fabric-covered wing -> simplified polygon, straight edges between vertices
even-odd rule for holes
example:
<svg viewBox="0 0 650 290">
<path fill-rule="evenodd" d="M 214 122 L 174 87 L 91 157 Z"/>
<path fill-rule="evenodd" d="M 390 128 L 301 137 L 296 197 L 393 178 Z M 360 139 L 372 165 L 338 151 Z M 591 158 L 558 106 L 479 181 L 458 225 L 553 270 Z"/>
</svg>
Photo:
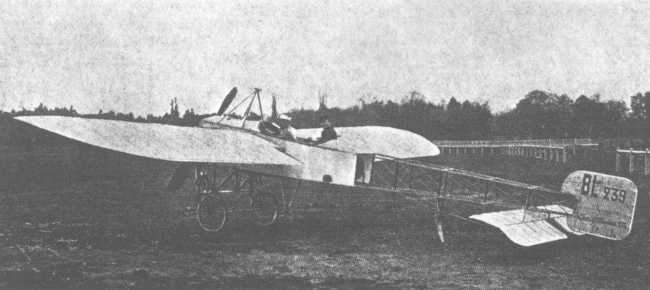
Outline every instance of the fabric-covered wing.
<svg viewBox="0 0 650 290">
<path fill-rule="evenodd" d="M 273 144 L 263 139 L 239 130 L 219 129 L 209 129 L 194 127 L 183 127 L 169 125 L 71 117 L 53 116 L 23 116 L 16 119 L 34 126 L 80 142 L 107 149 L 143 157 L 178 162 L 218 163 L 227 164 L 257 164 L 280 165 L 297 165 L 299 162 L 277 150 Z"/>
<path fill-rule="evenodd" d="M 410 158 L 432 156 L 437 156 L 440 152 L 438 147 L 420 135 L 404 130 L 389 127 L 373 126 L 361 126 L 357 127 L 339 127 L 335 128 L 339 137 L 338 139 L 329 141 L 319 146 L 344 151 L 358 153 L 375 154 L 379 154 L 391 156 L 399 158 Z M 318 128 L 298 129 L 298 137 L 315 139 L 319 137 L 322 129 Z"/>
</svg>

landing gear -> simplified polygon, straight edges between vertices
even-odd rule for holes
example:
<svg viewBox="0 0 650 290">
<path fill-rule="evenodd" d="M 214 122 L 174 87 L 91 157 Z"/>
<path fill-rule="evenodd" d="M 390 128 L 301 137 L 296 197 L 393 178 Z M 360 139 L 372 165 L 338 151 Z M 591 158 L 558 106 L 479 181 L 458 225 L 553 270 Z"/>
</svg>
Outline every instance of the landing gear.
<svg viewBox="0 0 650 290">
<path fill-rule="evenodd" d="M 216 183 L 217 175 L 215 169 L 196 167 L 195 184 L 199 199 L 196 208 L 196 217 L 199 225 L 204 231 L 213 233 L 222 230 L 231 216 L 242 211 L 250 218 L 253 223 L 259 226 L 269 226 L 274 224 L 279 216 L 280 206 L 275 196 L 271 193 L 260 188 L 262 184 L 262 177 L 256 173 L 245 172 L 235 169 L 219 184 Z"/>
<path fill-rule="evenodd" d="M 279 208 L 278 203 L 276 199 L 272 194 L 264 192 L 259 192 L 252 196 L 251 197 L 251 203 L 252 215 L 254 223 L 260 226 L 269 226 L 275 223 L 277 219 L 279 214 L 278 209 Z"/>
<path fill-rule="evenodd" d="M 195 184 L 196 190 L 199 196 L 199 200 L 196 207 L 196 217 L 199 225 L 205 232 L 216 232 L 221 230 L 224 226 L 227 220 L 227 209 L 222 196 L 215 193 L 212 182 L 207 170 L 197 168 L 196 173 Z"/>
<path fill-rule="evenodd" d="M 222 197 L 216 194 L 208 194 L 203 196 L 196 206 L 196 217 L 199 225 L 205 232 L 218 232 L 225 226 L 227 219 L 227 209 Z"/>
</svg>

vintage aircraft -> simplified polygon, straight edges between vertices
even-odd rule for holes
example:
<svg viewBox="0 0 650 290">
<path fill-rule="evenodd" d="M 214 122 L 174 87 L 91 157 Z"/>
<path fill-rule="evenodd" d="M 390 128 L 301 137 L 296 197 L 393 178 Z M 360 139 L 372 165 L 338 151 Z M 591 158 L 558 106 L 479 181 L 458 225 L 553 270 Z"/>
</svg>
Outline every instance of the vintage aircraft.
<svg viewBox="0 0 650 290">
<path fill-rule="evenodd" d="M 255 222 L 261 226 L 273 224 L 281 213 L 288 214 L 291 207 L 291 198 L 285 198 L 284 191 L 280 203 L 277 196 L 259 189 L 265 178 L 274 178 L 297 183 L 295 194 L 299 194 L 300 182 L 325 183 L 329 186 L 373 189 L 392 192 L 432 206 L 438 237 L 444 243 L 439 200 L 478 204 L 490 209 L 468 217 L 472 220 L 480 221 L 498 228 L 514 243 L 524 246 L 531 246 L 585 234 L 615 240 L 623 240 L 631 232 L 638 191 L 634 183 L 625 178 L 585 171 L 575 171 L 566 178 L 559 191 L 469 171 L 451 168 L 419 161 L 415 158 L 435 156 L 440 153 L 439 149 L 427 139 L 414 133 L 389 127 L 369 126 L 336 128 L 339 138 L 322 143 L 307 141 L 317 139 L 321 129 L 297 129 L 298 141 L 283 139 L 264 130 L 260 90 L 256 89 L 228 111 L 238 89 L 234 88 L 224 100 L 216 115 L 201 120 L 199 127 L 183 127 L 169 125 L 55 116 L 22 116 L 15 119 L 68 138 L 97 147 L 142 157 L 177 162 L 179 166 L 169 184 L 169 188 L 176 189 L 188 178 L 193 175 L 198 196 L 196 214 L 199 225 L 206 231 L 216 232 L 223 228 L 231 211 L 221 195 L 228 192 L 246 196 Z M 218 178 L 216 168 L 230 168 L 230 173 L 224 178 Z M 241 118 L 234 118 L 234 110 L 243 105 L 247 108 Z M 259 108 L 258 120 L 254 120 L 253 108 L 256 102 Z"/>
</svg>

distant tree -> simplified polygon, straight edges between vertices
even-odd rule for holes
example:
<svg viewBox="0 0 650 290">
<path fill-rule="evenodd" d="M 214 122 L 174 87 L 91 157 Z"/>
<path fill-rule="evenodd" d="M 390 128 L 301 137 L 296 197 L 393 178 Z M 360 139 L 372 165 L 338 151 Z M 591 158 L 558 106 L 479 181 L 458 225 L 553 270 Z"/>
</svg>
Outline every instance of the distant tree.
<svg viewBox="0 0 650 290">
<path fill-rule="evenodd" d="M 629 136 L 632 131 L 631 130 L 629 124 L 627 124 L 627 115 L 628 109 L 624 101 L 617 101 L 609 100 L 605 105 L 605 116 L 603 116 L 603 130 L 601 136 L 604 137 L 614 137 L 618 138 L 624 136 Z"/>
<path fill-rule="evenodd" d="M 461 104 L 454 98 L 456 97 L 451 97 L 450 100 L 447 105 L 447 110 L 450 111 L 456 111 L 460 109 L 461 108 Z"/>
<path fill-rule="evenodd" d="M 571 99 L 564 95 L 559 96 L 555 94 L 539 90 L 535 90 L 530 92 L 522 99 L 518 102 L 514 112 L 514 116 L 511 116 L 516 123 L 517 128 L 516 131 L 527 137 L 543 138 L 554 137 L 564 137 L 568 135 L 571 130 Z"/>
<path fill-rule="evenodd" d="M 319 104 L 318 111 L 321 112 L 326 112 L 328 108 L 327 105 L 327 100 L 328 96 L 326 93 L 322 93 L 320 94 L 319 95 Z"/>
<path fill-rule="evenodd" d="M 650 120 L 650 92 L 646 92 L 645 94 L 638 93 L 631 97 L 631 117 L 638 120 Z"/>
<path fill-rule="evenodd" d="M 575 136 L 584 137 L 597 137 L 604 129 L 604 117 L 606 116 L 607 110 L 606 104 L 600 102 L 600 96 L 596 95 L 589 97 L 582 95 L 578 97 L 573 105 L 574 125 L 577 130 L 574 134 Z"/>
<path fill-rule="evenodd" d="M 359 104 L 348 108 L 327 107 L 325 94 L 321 94 L 318 110 L 304 109 L 293 110 L 289 113 L 293 118 L 294 126 L 301 128 L 318 127 L 318 118 L 326 114 L 336 126 L 381 125 L 410 130 L 430 139 L 481 139 L 499 137 L 518 138 L 585 137 L 646 137 L 650 131 L 650 92 L 636 94 L 630 97 L 630 108 L 622 101 L 602 101 L 599 94 L 589 96 L 581 95 L 574 101 L 565 94 L 560 95 L 540 90 L 533 90 L 520 99 L 514 109 L 496 114 L 492 113 L 488 103 L 471 102 L 466 100 L 461 102 L 456 97 L 451 97 L 448 102 L 432 103 L 419 91 L 411 91 L 404 95 L 400 101 L 382 101 L 371 95 L 365 95 L 359 98 Z M 99 110 L 97 114 L 86 114 L 81 116 L 92 118 L 125 120 L 129 121 L 162 123 L 186 126 L 197 126 L 200 120 L 208 116 L 195 113 L 192 108 L 185 109 L 181 116 L 177 97 L 170 100 L 170 110 L 161 115 L 136 116 L 132 113 Z M 0 112 L 1 116 L 31 115 L 35 114 L 46 115 L 80 116 L 73 106 L 51 108 L 41 103 L 33 109 L 10 110 L 12 112 Z M 252 115 L 253 119 L 259 119 L 259 115 Z"/>
</svg>

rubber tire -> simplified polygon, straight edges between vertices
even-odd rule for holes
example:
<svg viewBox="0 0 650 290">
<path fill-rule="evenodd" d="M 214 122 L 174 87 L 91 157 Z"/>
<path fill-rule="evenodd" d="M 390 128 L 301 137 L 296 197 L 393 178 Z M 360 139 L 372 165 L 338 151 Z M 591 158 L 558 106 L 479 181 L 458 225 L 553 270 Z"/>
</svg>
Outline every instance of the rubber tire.
<svg viewBox="0 0 650 290">
<path fill-rule="evenodd" d="M 222 197 L 218 195 L 212 194 L 207 194 L 202 197 L 197 205 L 196 210 L 196 218 L 199 225 L 203 231 L 208 232 L 217 232 L 221 230 L 225 226 L 227 219 L 228 212 Z M 216 213 L 215 215 L 218 222 L 214 225 L 208 225 L 206 221 L 202 219 L 201 210 L 206 208 L 210 202 L 210 206 L 213 206 Z"/>
<path fill-rule="evenodd" d="M 266 192 L 258 192 L 251 197 L 251 215 L 254 223 L 259 226 L 268 226 L 272 225 L 276 222 L 279 215 L 279 206 L 277 200 L 274 195 Z M 257 213 L 256 208 L 272 208 L 272 213 L 270 218 L 262 217 Z"/>
</svg>

